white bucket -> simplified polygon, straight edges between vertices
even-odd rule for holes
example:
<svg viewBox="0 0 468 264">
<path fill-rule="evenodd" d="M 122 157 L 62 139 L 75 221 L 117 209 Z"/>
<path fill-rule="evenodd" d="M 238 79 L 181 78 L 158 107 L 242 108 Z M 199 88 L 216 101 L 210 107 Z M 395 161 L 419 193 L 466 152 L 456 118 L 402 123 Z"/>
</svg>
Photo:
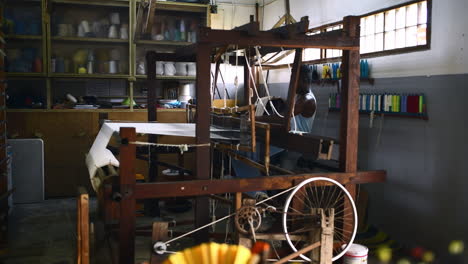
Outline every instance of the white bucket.
<svg viewBox="0 0 468 264">
<path fill-rule="evenodd" d="M 343 258 L 343 264 L 367 264 L 368 252 L 368 248 L 362 245 L 356 244 L 352 244 L 351 246 L 346 253 Z"/>
</svg>

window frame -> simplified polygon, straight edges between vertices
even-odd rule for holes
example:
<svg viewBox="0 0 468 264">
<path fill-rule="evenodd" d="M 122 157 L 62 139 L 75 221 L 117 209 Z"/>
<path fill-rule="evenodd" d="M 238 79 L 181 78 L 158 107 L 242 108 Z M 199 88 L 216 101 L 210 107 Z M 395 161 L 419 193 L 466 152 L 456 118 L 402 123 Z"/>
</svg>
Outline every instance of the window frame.
<svg viewBox="0 0 468 264">
<path fill-rule="evenodd" d="M 426 0 L 427 2 L 426 40 L 426 44 L 409 47 L 399 48 L 389 50 L 385 50 L 360 54 L 361 58 L 365 59 L 384 56 L 401 54 L 420 51 L 429 50 L 431 49 L 432 25 L 432 0 Z M 369 16 L 374 15 L 391 10 L 421 2 L 424 0 L 412 0 L 406 2 L 388 7 L 373 11 L 369 12 L 359 16 L 361 18 Z M 327 49 L 321 49 L 320 54 L 320 59 L 311 60 L 305 61 L 303 59 L 303 63 L 308 64 L 317 64 L 331 62 L 341 61 L 341 57 L 325 58 Z M 326 32 L 327 28 L 333 27 L 339 25 L 343 23 L 343 21 L 339 21 L 330 23 L 314 28 L 308 30 L 308 32 L 315 32 L 319 30 L 321 32 Z"/>
</svg>

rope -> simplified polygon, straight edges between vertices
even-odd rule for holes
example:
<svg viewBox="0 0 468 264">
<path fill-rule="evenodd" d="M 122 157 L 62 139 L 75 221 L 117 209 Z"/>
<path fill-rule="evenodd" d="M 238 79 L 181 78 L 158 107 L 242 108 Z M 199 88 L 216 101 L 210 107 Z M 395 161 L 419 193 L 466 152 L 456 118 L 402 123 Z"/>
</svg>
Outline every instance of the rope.
<svg viewBox="0 0 468 264">
<path fill-rule="evenodd" d="M 227 106 L 226 99 L 227 101 L 227 90 L 225 82 L 222 74 L 221 71 L 219 72 L 223 83 L 223 94 L 224 108 L 228 107 Z M 229 59 L 229 57 L 225 52 L 224 57 L 224 71 L 227 72 L 227 65 L 226 61 L 230 60 Z"/>
<path fill-rule="evenodd" d="M 234 216 L 237 213 L 233 213 L 228 215 L 227 215 L 217 220 L 207 224 L 188 232 L 177 237 L 171 239 L 165 242 L 166 246 L 173 242 L 178 240 L 189 235 L 199 231 L 205 228 Z M 295 186 L 294 186 L 277 194 L 256 203 L 255 205 L 259 205 L 262 204 L 267 201 L 277 197 L 284 194 L 285 193 L 289 192 L 295 188 L 297 187 Z"/>
<path fill-rule="evenodd" d="M 265 90 L 269 98 L 271 97 L 270 94 L 268 85 L 265 77 L 263 73 L 263 70 L 261 62 L 261 55 L 259 51 L 258 46 L 255 46 L 256 53 L 257 57 L 257 61 L 260 69 L 260 75 L 262 76 L 263 82 L 265 86 Z M 269 103 L 271 107 L 275 114 L 282 118 L 284 118 L 277 110 L 271 101 L 270 99 L 269 102 Z"/>
<path fill-rule="evenodd" d="M 139 145 L 148 146 L 166 147 L 170 147 L 179 148 L 181 153 L 188 151 L 189 148 L 198 147 L 207 147 L 211 146 L 211 143 L 199 144 L 172 144 L 154 143 L 138 141 L 132 141 L 134 142 L 129 142 L 129 144 Z"/>
<path fill-rule="evenodd" d="M 235 100 L 234 104 L 236 108 L 237 106 L 237 97 L 239 84 L 238 77 L 238 47 L 236 44 L 236 53 L 235 51 L 236 56 L 235 59 L 236 59 L 235 76 L 234 82 L 235 88 Z"/>
<path fill-rule="evenodd" d="M 257 102 L 260 102 L 261 105 L 264 110 L 267 114 L 267 115 L 271 115 L 270 114 L 267 110 L 262 100 L 261 100 L 259 95 L 257 89 L 255 82 L 251 82 L 253 83 L 254 90 L 256 94 L 257 98 Z M 255 80 L 254 79 L 250 65 L 250 63 L 247 57 L 246 51 L 245 53 L 244 51 L 244 56 L 246 61 L 246 65 L 247 65 L 249 71 L 249 75 L 251 80 Z"/>
</svg>

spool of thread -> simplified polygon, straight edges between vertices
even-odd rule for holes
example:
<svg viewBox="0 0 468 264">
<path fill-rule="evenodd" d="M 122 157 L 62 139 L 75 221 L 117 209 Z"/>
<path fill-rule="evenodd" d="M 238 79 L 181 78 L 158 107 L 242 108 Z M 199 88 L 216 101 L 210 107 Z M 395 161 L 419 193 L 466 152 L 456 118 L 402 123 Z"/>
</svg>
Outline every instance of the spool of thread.
<svg viewBox="0 0 468 264">
<path fill-rule="evenodd" d="M 57 35 L 61 37 L 65 37 L 69 35 L 69 29 L 68 24 L 59 24 L 58 26 L 58 30 Z"/>
<path fill-rule="evenodd" d="M 82 26 L 82 27 L 84 31 L 85 35 L 91 32 L 91 29 L 88 21 L 84 20 L 79 24 Z"/>
<path fill-rule="evenodd" d="M 102 37 L 100 36 L 101 28 L 102 27 L 100 22 L 98 21 L 94 21 L 92 24 L 92 31 L 95 35 L 97 37 Z"/>
<path fill-rule="evenodd" d="M 191 96 L 191 92 L 193 85 L 194 84 L 190 84 L 186 83 L 188 84 L 184 84 L 179 87 L 178 95 L 179 94 L 181 96 Z"/>
<path fill-rule="evenodd" d="M 117 61 L 121 59 L 120 51 L 117 49 L 112 49 L 110 52 L 110 60 L 113 61 Z"/>
<path fill-rule="evenodd" d="M 123 39 L 128 39 L 129 35 L 128 37 L 128 24 L 123 24 L 120 28 L 120 38 Z"/>
<path fill-rule="evenodd" d="M 109 62 L 109 74 L 114 74 L 118 73 L 118 62 L 113 60 L 112 60 L 110 61 Z"/>
<path fill-rule="evenodd" d="M 94 72 L 94 62 L 92 61 L 88 61 L 87 68 L 87 73 L 89 74 L 93 74 Z"/>
<path fill-rule="evenodd" d="M 41 58 L 36 58 L 34 61 L 33 68 L 33 72 L 34 72 L 38 73 L 43 71 L 42 68 L 42 62 Z"/>
<path fill-rule="evenodd" d="M 85 37 L 85 32 L 83 26 L 80 24 L 78 27 L 78 29 L 77 36 L 80 37 Z"/>
<path fill-rule="evenodd" d="M 164 75 L 170 76 L 174 76 L 176 72 L 176 68 L 175 67 L 174 62 L 166 62 L 164 65 Z"/>
<path fill-rule="evenodd" d="M 161 61 L 157 61 L 156 64 L 156 74 L 159 75 L 164 75 L 164 63 L 166 62 Z"/>
<path fill-rule="evenodd" d="M 109 27 L 108 38 L 118 38 L 117 26 L 116 25 L 112 25 Z"/>
<path fill-rule="evenodd" d="M 111 13 L 110 16 L 110 23 L 113 25 L 120 25 L 120 17 L 119 13 Z"/>
<path fill-rule="evenodd" d="M 192 62 L 188 62 L 190 63 L 187 63 L 187 70 L 188 68 L 187 75 L 190 76 L 196 76 L 196 63 Z"/>
<path fill-rule="evenodd" d="M 56 67 L 55 69 L 57 73 L 64 73 L 65 71 L 64 59 L 60 57 L 56 59 Z"/>
<path fill-rule="evenodd" d="M 176 62 L 175 65 L 176 71 L 176 75 L 181 76 L 186 76 L 187 74 L 187 63 L 183 62 Z"/>
<path fill-rule="evenodd" d="M 52 73 L 55 73 L 56 71 L 56 59 L 54 58 L 51 59 L 51 64 L 50 69 Z"/>
</svg>

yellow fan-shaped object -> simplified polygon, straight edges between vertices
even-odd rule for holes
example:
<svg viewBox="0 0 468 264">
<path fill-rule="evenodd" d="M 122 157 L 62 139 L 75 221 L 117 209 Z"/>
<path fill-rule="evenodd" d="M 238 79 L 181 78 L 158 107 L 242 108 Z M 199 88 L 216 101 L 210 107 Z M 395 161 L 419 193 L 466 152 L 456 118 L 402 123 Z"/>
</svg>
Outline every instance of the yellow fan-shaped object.
<svg viewBox="0 0 468 264">
<path fill-rule="evenodd" d="M 165 260 L 163 264 L 248 264 L 250 259 L 252 255 L 249 249 L 245 247 L 236 245 L 219 244 L 211 242 L 210 243 L 206 243 L 190 248 L 184 250 L 180 252 L 175 253 L 171 255 Z"/>
</svg>

